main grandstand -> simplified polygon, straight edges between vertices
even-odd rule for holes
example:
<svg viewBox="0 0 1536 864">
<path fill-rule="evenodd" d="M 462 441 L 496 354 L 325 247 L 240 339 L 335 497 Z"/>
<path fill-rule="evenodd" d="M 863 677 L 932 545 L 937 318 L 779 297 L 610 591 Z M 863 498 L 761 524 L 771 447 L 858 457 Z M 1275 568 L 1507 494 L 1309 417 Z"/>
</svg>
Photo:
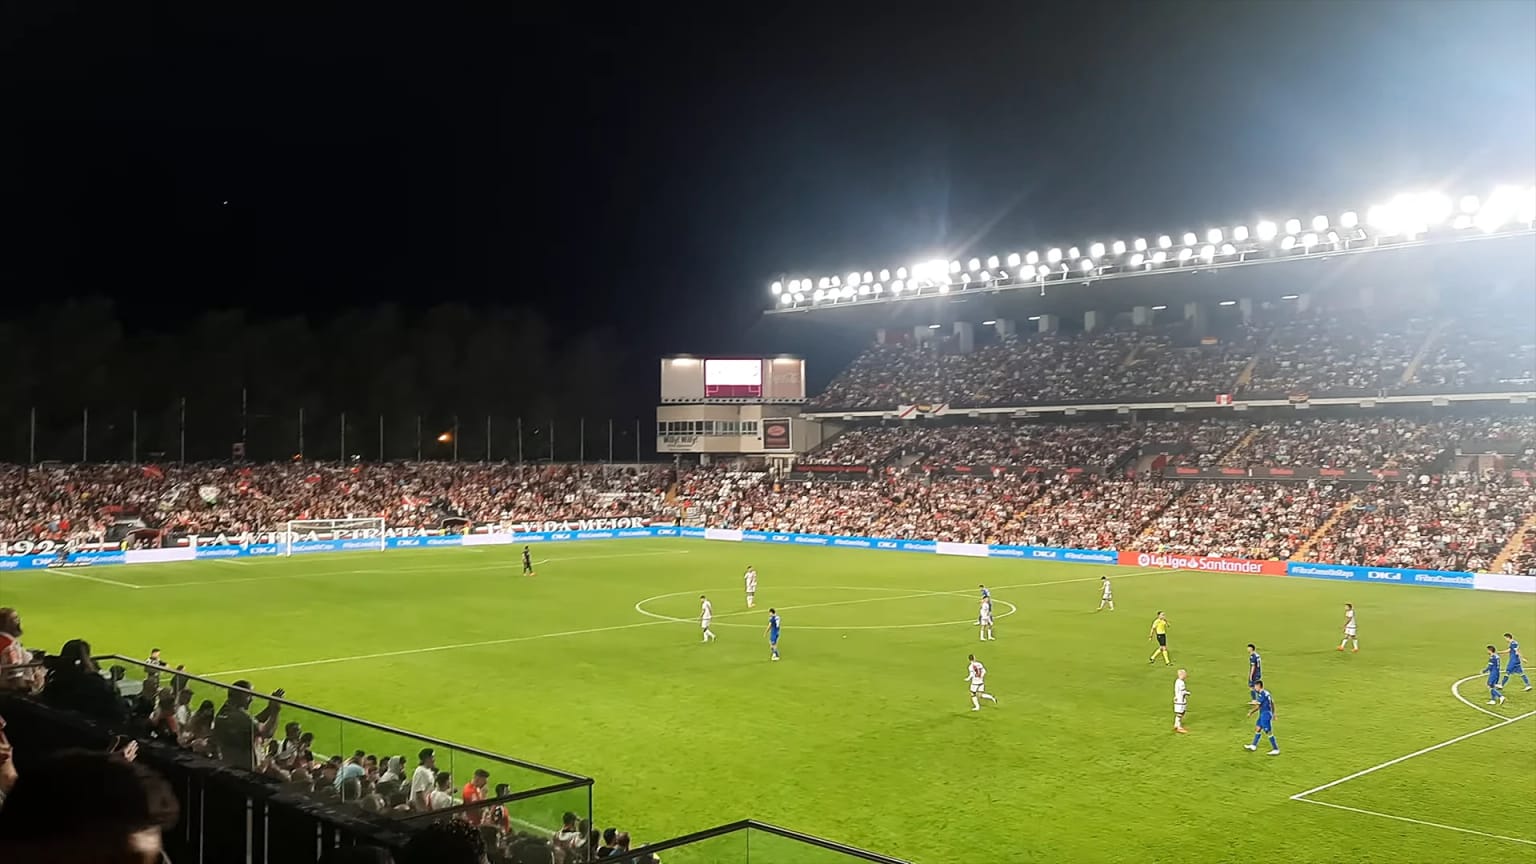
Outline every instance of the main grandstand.
<svg viewBox="0 0 1536 864">
<path fill-rule="evenodd" d="M 1237 705 L 1235 649 L 1255 638 L 1318 726 L 1335 695 L 1378 686 L 1391 709 L 1461 724 L 1453 698 L 1505 725 L 1534 716 L 1480 709 L 1462 695 L 1470 634 L 1530 624 L 1526 598 L 1450 591 L 1380 597 L 1375 581 L 1536 593 L 1536 213 L 1527 188 L 1459 199 L 1417 193 L 1368 211 L 1058 248 L 774 283 L 773 323 L 794 328 L 810 317 L 869 346 L 807 399 L 804 362 L 792 357 L 664 358 L 654 461 L 619 465 L 439 461 L 34 463 L 0 468 L 0 584 L 39 634 L 96 626 L 114 654 L 40 668 L 13 652 L 0 679 L 61 709 L 79 709 L 95 664 L 125 667 L 96 721 L 145 735 L 157 766 L 210 758 L 263 786 L 239 801 L 280 833 L 284 805 L 306 813 L 304 852 L 356 840 L 397 846 L 449 824 L 475 829 L 500 861 L 585 861 L 606 847 L 622 862 L 895 860 L 738 819 L 759 805 L 847 842 L 929 862 L 1027 860 L 1008 851 L 1127 861 L 1121 824 L 1160 839 L 1164 789 L 1137 791 L 1126 774 L 1173 762 L 1183 821 L 1220 821 L 1213 838 L 1182 839 L 1181 861 L 1221 861 L 1264 854 L 1263 823 L 1295 818 L 1292 860 L 1360 857 L 1323 816 L 1215 817 L 1236 795 L 1283 807 L 1288 797 L 1384 820 L 1357 833 L 1366 848 L 1406 821 L 1525 848 L 1536 841 L 1475 820 L 1309 798 L 1397 759 L 1298 794 L 1271 795 L 1270 775 L 1182 776 L 1179 765 L 1226 766 L 1236 747 L 1170 753 L 1162 740 L 1115 759 L 1095 730 L 1148 742 L 1173 670 L 1151 683 L 1119 670 L 1123 642 L 1139 676 L 1143 618 L 1171 606 L 1175 649 L 1209 685 L 1208 718 Z M 976 583 L 991 585 L 1004 618 L 988 659 L 1013 688 L 986 727 L 952 724 L 947 700 L 969 650 Z M 764 677 L 756 639 L 766 617 L 717 599 L 723 645 L 697 645 L 697 597 L 736 595 L 744 567 L 761 569 L 764 596 L 787 614 L 785 661 Z M 1343 672 L 1313 662 L 1334 640 L 1334 607 L 1363 600 L 1401 665 Z M 1334 743 L 1301 736 L 1295 788 L 1354 769 L 1354 748 L 1375 726 L 1351 717 Z M 607 800 L 653 842 L 719 812 L 722 828 L 657 844 L 602 836 Z M 1117 582 L 1133 627 L 1082 615 L 1104 574 Z M 243 732 L 257 677 L 309 689 L 302 702 L 278 694 Z M 188 663 L 180 675 L 126 656 L 153 635 Z M 1027 811 L 1031 838 L 940 814 L 945 807 L 992 821 Z M 1478 811 L 1455 784 L 1434 783 L 1432 807 Z M 353 714 L 482 742 L 483 750 L 419 736 Z M 1410 841 L 1410 854 L 1458 856 L 1468 850 L 1434 838 Z M 347 542 L 382 539 L 366 548 L 463 547 L 366 558 Z M 849 803 L 911 783 L 886 814 Z M 479 769 L 515 782 L 495 795 L 471 790 Z M 1357 582 L 1242 580 L 1246 572 Z M 1426 646 L 1441 614 L 1455 644 Z M 1448 669 L 1420 670 L 1441 650 L 1458 652 Z M 514 582 L 522 546 L 538 575 Z M 209 697 L 182 727 L 175 710 Z M 404 780 L 418 761 L 432 789 Z M 1428 744 L 1399 729 L 1402 753 Z M 1382 669 L 1395 669 L 1405 686 L 1381 686 Z M 1529 762 L 1528 742 L 1500 754 Z M 865 548 L 946 554 L 884 556 Z"/>
</svg>

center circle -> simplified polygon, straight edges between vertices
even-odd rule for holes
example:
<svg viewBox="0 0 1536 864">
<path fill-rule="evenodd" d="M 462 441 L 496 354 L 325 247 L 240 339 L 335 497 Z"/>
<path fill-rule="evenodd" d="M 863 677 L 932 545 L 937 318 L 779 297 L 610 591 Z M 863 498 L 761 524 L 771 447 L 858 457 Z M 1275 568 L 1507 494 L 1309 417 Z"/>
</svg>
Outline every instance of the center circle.
<svg viewBox="0 0 1536 864">
<path fill-rule="evenodd" d="M 785 586 L 777 590 L 790 591 L 849 591 L 884 592 L 895 596 L 805 604 L 777 607 L 781 612 L 801 609 L 822 608 L 901 600 L 918 600 L 935 597 L 965 596 L 961 592 L 921 591 L 912 589 L 869 586 L 819 586 Z M 793 630 L 835 630 L 839 631 L 919 629 L 977 624 L 976 617 L 964 620 L 927 623 L 866 625 L 792 625 Z M 698 617 L 686 618 L 668 615 L 648 610 L 646 605 L 680 596 L 697 596 L 708 593 L 708 589 L 679 591 L 647 597 L 635 603 L 634 610 L 646 617 L 668 622 L 698 624 Z M 765 614 L 767 606 L 760 609 L 734 611 L 716 615 L 712 618 L 712 627 L 740 627 L 761 628 L 761 622 L 739 623 L 721 620 L 727 618 Z M 994 617 L 994 621 L 1018 613 L 1018 607 L 1009 601 L 993 598 L 994 603 L 1008 608 Z"/>
</svg>

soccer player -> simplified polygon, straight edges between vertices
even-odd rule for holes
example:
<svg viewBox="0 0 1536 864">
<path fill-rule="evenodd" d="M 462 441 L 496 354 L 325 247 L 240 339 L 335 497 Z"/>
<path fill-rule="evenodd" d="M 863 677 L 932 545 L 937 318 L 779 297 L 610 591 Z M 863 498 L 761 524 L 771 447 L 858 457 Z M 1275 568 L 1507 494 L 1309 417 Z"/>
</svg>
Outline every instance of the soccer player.
<svg viewBox="0 0 1536 864">
<path fill-rule="evenodd" d="M 1500 689 L 1500 664 L 1499 653 L 1494 645 L 1488 645 L 1489 658 L 1486 668 L 1488 677 L 1487 682 L 1491 697 L 1487 704 L 1492 705 L 1505 703 L 1505 698 Z"/>
<path fill-rule="evenodd" d="M 984 680 L 986 673 L 984 665 L 976 659 L 975 655 L 971 653 L 968 657 L 969 664 L 966 679 L 969 683 L 973 711 L 980 711 L 979 699 L 986 699 L 996 704 L 995 697 L 985 692 Z"/>
<path fill-rule="evenodd" d="M 1102 590 L 1101 601 L 1096 611 L 1102 611 L 1107 608 L 1110 611 L 1114 611 L 1114 605 L 1111 584 L 1107 576 L 1101 576 L 1101 582 Z"/>
<path fill-rule="evenodd" d="M 745 585 L 746 603 L 748 609 L 753 608 L 755 603 L 755 596 L 757 585 L 757 575 L 755 569 L 749 564 L 744 576 Z"/>
<path fill-rule="evenodd" d="M 770 616 L 766 633 L 770 642 L 771 658 L 774 661 L 778 661 L 780 656 L 777 644 L 779 640 L 781 625 L 780 617 L 777 614 L 776 609 L 770 608 Z"/>
<path fill-rule="evenodd" d="M 981 601 L 978 621 L 980 629 L 980 641 L 995 640 L 995 636 L 993 632 L 993 623 L 992 602 L 989 597 L 984 597 Z"/>
<path fill-rule="evenodd" d="M 712 618 L 712 605 L 705 595 L 701 595 L 701 625 L 703 636 L 703 642 L 707 643 L 715 639 L 716 635 L 712 633 L 710 626 Z"/>
<path fill-rule="evenodd" d="M 982 599 L 990 599 L 990 593 L 988 589 L 983 585 L 979 585 L 980 595 Z"/>
<path fill-rule="evenodd" d="M 1250 689 L 1250 699 L 1252 695 L 1256 683 L 1262 679 L 1261 658 L 1254 643 L 1248 643 L 1247 647 L 1249 651 L 1249 668 L 1248 685 Z"/>
<path fill-rule="evenodd" d="M 1524 690 L 1529 691 L 1533 690 L 1530 678 L 1523 670 L 1523 657 L 1520 652 L 1518 641 L 1514 639 L 1511 633 L 1505 632 L 1504 637 L 1508 642 L 1508 650 L 1500 653 L 1508 653 L 1508 658 L 1504 676 L 1501 683 L 1501 688 L 1509 683 L 1513 676 L 1519 675 L 1525 684 Z"/>
<path fill-rule="evenodd" d="M 1256 725 L 1254 738 L 1250 744 L 1244 746 L 1245 750 L 1256 751 L 1261 737 L 1267 734 L 1272 748 L 1268 755 L 1275 756 L 1280 754 L 1277 742 L 1272 730 L 1275 707 L 1271 693 L 1264 688 L 1263 680 L 1257 680 L 1254 685 L 1253 698 L 1248 716 L 1252 716 L 1256 710 L 1259 715 Z"/>
<path fill-rule="evenodd" d="M 1149 664 L 1154 663 L 1160 653 L 1167 665 L 1171 665 L 1167 649 L 1166 637 L 1168 622 L 1163 612 L 1159 611 L 1152 624 L 1149 639 L 1156 639 L 1158 646 L 1149 658 Z"/>
<path fill-rule="evenodd" d="M 1358 653 L 1358 645 L 1356 619 L 1352 604 L 1346 602 L 1346 616 L 1344 626 L 1344 637 L 1337 649 L 1340 653 L 1345 650 L 1346 643 L 1353 641 L 1353 652 Z"/>
<path fill-rule="evenodd" d="M 1182 720 L 1186 711 L 1189 693 L 1186 683 L 1187 671 L 1181 668 L 1177 673 L 1174 689 L 1174 732 L 1184 735 L 1188 730 L 1182 726 Z"/>
<path fill-rule="evenodd" d="M 524 575 L 536 575 L 533 568 L 533 564 L 531 558 L 531 550 L 529 546 L 525 545 L 522 551 L 522 566 Z"/>
</svg>

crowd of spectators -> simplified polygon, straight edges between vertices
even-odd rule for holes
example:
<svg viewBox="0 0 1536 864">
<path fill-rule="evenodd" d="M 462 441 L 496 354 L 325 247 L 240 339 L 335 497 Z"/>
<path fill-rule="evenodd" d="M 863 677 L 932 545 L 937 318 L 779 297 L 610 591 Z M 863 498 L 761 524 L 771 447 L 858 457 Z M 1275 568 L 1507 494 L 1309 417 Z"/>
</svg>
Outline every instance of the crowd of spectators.
<svg viewBox="0 0 1536 864">
<path fill-rule="evenodd" d="M 1468 312 L 1446 322 L 1437 339 L 1416 370 L 1408 389 L 1419 392 L 1497 392 L 1536 387 L 1536 332 L 1530 324 L 1536 317 L 1536 309 L 1527 304 L 1506 310 L 1477 310 Z"/>
<path fill-rule="evenodd" d="M 1171 504 L 1136 537 L 1119 541 L 1141 551 L 1272 560 L 1287 560 L 1348 498 L 1349 492 L 1340 484 L 1317 481 L 1289 483 L 1228 481 L 1185 483 L 1172 495 Z"/>
<path fill-rule="evenodd" d="M 1486 440 L 1494 432 L 1493 420 L 1464 421 L 1452 419 L 1429 421 L 1395 418 L 1310 419 L 1268 421 L 1253 427 L 1254 434 L 1223 463 L 1228 465 L 1293 467 L 1302 466 L 1358 470 L 1390 468 L 1412 470 L 1428 463 L 1465 440 Z M 1523 425 L 1526 433 L 1536 438 L 1536 424 L 1526 421 Z"/>
</svg>

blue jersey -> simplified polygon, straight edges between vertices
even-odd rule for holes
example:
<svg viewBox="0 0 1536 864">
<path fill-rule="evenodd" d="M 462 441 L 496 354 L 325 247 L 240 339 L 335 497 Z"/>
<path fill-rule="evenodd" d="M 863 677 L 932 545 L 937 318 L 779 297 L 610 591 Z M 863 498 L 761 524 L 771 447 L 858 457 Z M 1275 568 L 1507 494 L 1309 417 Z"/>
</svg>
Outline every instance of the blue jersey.
<svg viewBox="0 0 1536 864">
<path fill-rule="evenodd" d="M 1523 669 L 1523 658 L 1520 654 L 1519 649 L 1519 644 L 1517 640 L 1510 640 L 1509 645 L 1507 667 L 1507 671 L 1511 672 L 1515 672 Z"/>
<path fill-rule="evenodd" d="M 1261 690 L 1256 693 L 1256 699 L 1258 703 L 1259 713 L 1261 720 L 1267 720 L 1272 717 L 1273 711 L 1273 703 L 1271 693 L 1267 690 Z"/>
<path fill-rule="evenodd" d="M 982 588 L 980 591 L 981 597 L 984 599 L 990 599 L 990 594 L 988 589 Z"/>
<path fill-rule="evenodd" d="M 776 642 L 778 639 L 780 631 L 780 618 L 776 614 L 770 616 L 769 623 L 769 634 L 770 640 Z"/>
<path fill-rule="evenodd" d="M 1496 683 L 1500 675 L 1500 661 L 1497 654 L 1490 654 L 1487 666 L 1488 681 L 1492 683 Z"/>
<path fill-rule="evenodd" d="M 1250 665 L 1250 683 L 1262 679 L 1261 668 L 1261 656 L 1256 652 L 1252 652 L 1249 659 Z"/>
</svg>

